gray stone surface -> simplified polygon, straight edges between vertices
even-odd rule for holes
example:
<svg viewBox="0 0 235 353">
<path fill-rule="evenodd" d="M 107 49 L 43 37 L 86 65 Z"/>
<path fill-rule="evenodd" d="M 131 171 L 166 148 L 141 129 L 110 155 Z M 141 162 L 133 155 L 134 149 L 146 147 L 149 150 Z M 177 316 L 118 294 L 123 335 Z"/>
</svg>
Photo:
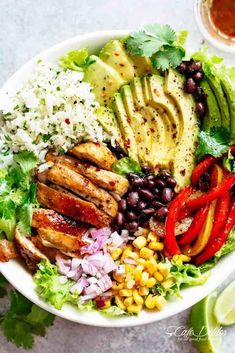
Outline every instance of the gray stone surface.
<svg viewBox="0 0 235 353">
<path fill-rule="evenodd" d="M 193 11 L 193 1 L 185 0 L 85 0 L 0 0 L 0 66 L 1 70 L 0 85 L 18 68 L 34 55 L 43 49 L 72 36 L 85 32 L 106 29 L 132 29 L 140 27 L 145 24 L 154 22 L 169 23 L 177 29 L 186 28 L 190 30 L 189 42 L 191 46 L 196 48 L 202 40 L 194 20 Z M 118 353 L 142 353 L 146 352 L 155 353 L 194 353 L 195 351 L 189 342 L 180 340 L 175 337 L 169 337 L 166 333 L 169 326 L 187 327 L 189 310 L 181 314 L 157 323 L 135 328 L 115 329 L 109 329 L 90 327 L 71 323 L 58 318 L 55 321 L 55 325 L 49 330 L 46 338 L 37 338 L 33 349 L 33 353 L 87 353 L 100 352 L 107 353 L 111 352 Z M 235 327 L 228 328 L 224 343 L 224 352 L 235 353 Z M 11 344 L 6 342 L 0 332 L 0 353 L 13 353 L 17 349 Z M 227 56 L 228 60 L 234 58 Z M 230 279 L 235 278 L 235 273 Z M 24 351 L 18 349 L 19 353 Z"/>
</svg>

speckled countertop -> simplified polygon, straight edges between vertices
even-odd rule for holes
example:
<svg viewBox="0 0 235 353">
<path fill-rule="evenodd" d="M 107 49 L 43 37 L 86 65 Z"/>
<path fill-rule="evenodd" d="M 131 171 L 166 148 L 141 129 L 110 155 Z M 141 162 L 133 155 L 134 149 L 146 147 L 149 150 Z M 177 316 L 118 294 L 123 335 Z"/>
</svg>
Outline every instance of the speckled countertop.
<svg viewBox="0 0 235 353">
<path fill-rule="evenodd" d="M 191 46 L 196 48 L 202 40 L 194 20 L 193 9 L 193 0 L 74 0 L 0 0 L 0 66 L 1 70 L 0 81 L 0 87 L 9 76 L 30 58 L 44 49 L 58 42 L 81 33 L 98 30 L 111 29 L 132 29 L 140 27 L 144 24 L 158 22 L 171 24 L 175 29 L 186 28 L 190 30 L 189 42 Z M 189 310 L 178 315 L 157 323 L 140 327 L 119 329 L 109 329 L 90 327 L 76 324 L 57 318 L 53 327 L 49 329 L 46 338 L 37 338 L 33 349 L 33 353 L 92 353 L 96 352 L 111 353 L 142 353 L 146 352 L 153 353 L 194 353 L 195 351 L 190 342 L 181 340 L 176 337 L 170 337 L 166 334 L 168 326 L 187 327 Z M 224 341 L 224 352 L 235 353 L 235 327 L 227 329 Z M 16 352 L 15 346 L 6 342 L 0 331 L 0 353 L 11 353 Z M 235 279 L 234 273 L 229 280 Z M 24 352 L 20 348 L 19 353 Z M 235 58 L 226 57 L 231 60 Z"/>
</svg>

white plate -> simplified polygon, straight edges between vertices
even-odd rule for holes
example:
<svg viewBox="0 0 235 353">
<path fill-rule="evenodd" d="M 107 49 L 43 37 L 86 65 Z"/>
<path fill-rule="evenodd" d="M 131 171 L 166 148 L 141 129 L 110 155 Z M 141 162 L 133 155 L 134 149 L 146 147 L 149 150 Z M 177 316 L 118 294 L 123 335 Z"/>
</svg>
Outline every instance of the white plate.
<svg viewBox="0 0 235 353">
<path fill-rule="evenodd" d="M 160 312 L 152 312 L 142 311 L 139 315 L 134 317 L 112 318 L 108 318 L 96 312 L 79 312 L 75 306 L 65 305 L 60 312 L 47 304 L 39 298 L 35 291 L 35 285 L 31 275 L 20 261 L 13 260 L 8 263 L 0 263 L 0 271 L 15 288 L 31 301 L 50 312 L 63 318 L 71 321 L 88 325 L 106 327 L 119 327 L 141 325 L 167 318 L 184 310 L 190 307 L 207 295 L 222 283 L 226 278 L 235 268 L 235 252 L 221 260 L 212 271 L 208 281 L 202 286 L 187 288 L 182 291 L 182 298 L 168 302 L 164 310 Z M 82 35 L 63 42 L 41 53 L 26 64 L 13 75 L 6 83 L 1 90 L 0 95 L 0 101 L 2 93 L 7 92 L 13 93 L 19 88 L 23 81 L 29 77 L 38 60 L 41 59 L 46 62 L 55 62 L 63 54 L 70 50 L 86 47 L 92 52 L 94 52 L 103 46 L 109 39 L 120 38 L 128 33 L 125 31 L 101 31 Z"/>
</svg>

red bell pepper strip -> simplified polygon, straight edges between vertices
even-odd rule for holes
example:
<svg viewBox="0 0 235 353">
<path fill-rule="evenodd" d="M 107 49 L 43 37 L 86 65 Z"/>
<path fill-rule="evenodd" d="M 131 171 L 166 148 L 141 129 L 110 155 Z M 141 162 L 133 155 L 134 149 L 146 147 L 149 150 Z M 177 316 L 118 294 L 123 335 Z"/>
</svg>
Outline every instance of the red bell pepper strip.
<svg viewBox="0 0 235 353">
<path fill-rule="evenodd" d="M 233 199 L 226 223 L 222 232 L 214 241 L 211 245 L 207 245 L 203 252 L 196 258 L 194 262 L 196 265 L 200 265 L 208 260 L 214 256 L 221 248 L 227 239 L 235 223 L 235 199 Z"/>
<path fill-rule="evenodd" d="M 186 245 L 191 243 L 191 242 L 195 240 L 199 233 L 206 219 L 208 213 L 209 207 L 209 205 L 206 205 L 197 212 L 190 227 L 189 227 L 188 231 L 185 232 L 180 239 L 179 238 L 178 244 L 182 245 Z"/>
<path fill-rule="evenodd" d="M 198 183 L 201 176 L 217 161 L 217 158 L 216 158 L 212 156 L 208 156 L 208 157 L 198 164 L 193 171 L 191 176 L 191 180 L 194 185 L 195 185 Z"/>
<path fill-rule="evenodd" d="M 219 235 L 222 231 L 225 225 L 227 218 L 229 209 L 230 199 L 230 195 L 231 194 L 227 193 L 217 200 L 216 208 L 215 211 L 214 222 L 212 230 L 207 246 L 211 246 L 214 241 Z"/>
<path fill-rule="evenodd" d="M 235 175 L 229 175 L 228 177 L 223 180 L 221 184 L 215 187 L 214 187 L 209 191 L 198 197 L 199 198 L 189 199 L 185 204 L 185 205 L 189 210 L 197 209 L 214 200 L 228 192 L 235 183 Z"/>
<path fill-rule="evenodd" d="M 179 193 L 172 202 L 169 207 L 168 214 L 166 219 L 165 230 L 166 232 L 164 240 L 164 245 L 166 249 L 167 252 L 171 255 L 180 254 L 181 252 L 179 248 L 176 240 L 175 233 L 176 222 L 177 222 L 180 211 L 186 201 L 193 191 L 193 188 L 190 186 L 188 186 Z"/>
</svg>

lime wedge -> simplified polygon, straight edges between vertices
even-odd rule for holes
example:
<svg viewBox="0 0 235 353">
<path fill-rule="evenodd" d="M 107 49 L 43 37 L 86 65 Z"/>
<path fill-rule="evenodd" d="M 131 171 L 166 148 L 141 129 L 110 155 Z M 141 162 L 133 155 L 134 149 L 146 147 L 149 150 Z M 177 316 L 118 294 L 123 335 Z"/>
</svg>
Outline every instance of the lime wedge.
<svg viewBox="0 0 235 353">
<path fill-rule="evenodd" d="M 216 317 L 218 321 L 221 325 L 230 325 L 235 324 L 235 281 L 233 281 L 223 290 L 219 296 L 215 305 L 215 309 L 214 312 Z"/>
<path fill-rule="evenodd" d="M 214 307 L 218 293 L 214 292 L 195 305 L 192 309 L 191 316 L 190 320 L 192 329 L 192 342 L 199 352 L 204 353 L 217 353 L 221 352 L 222 338 L 220 334 L 220 327 L 218 323 L 214 314 Z"/>
</svg>

